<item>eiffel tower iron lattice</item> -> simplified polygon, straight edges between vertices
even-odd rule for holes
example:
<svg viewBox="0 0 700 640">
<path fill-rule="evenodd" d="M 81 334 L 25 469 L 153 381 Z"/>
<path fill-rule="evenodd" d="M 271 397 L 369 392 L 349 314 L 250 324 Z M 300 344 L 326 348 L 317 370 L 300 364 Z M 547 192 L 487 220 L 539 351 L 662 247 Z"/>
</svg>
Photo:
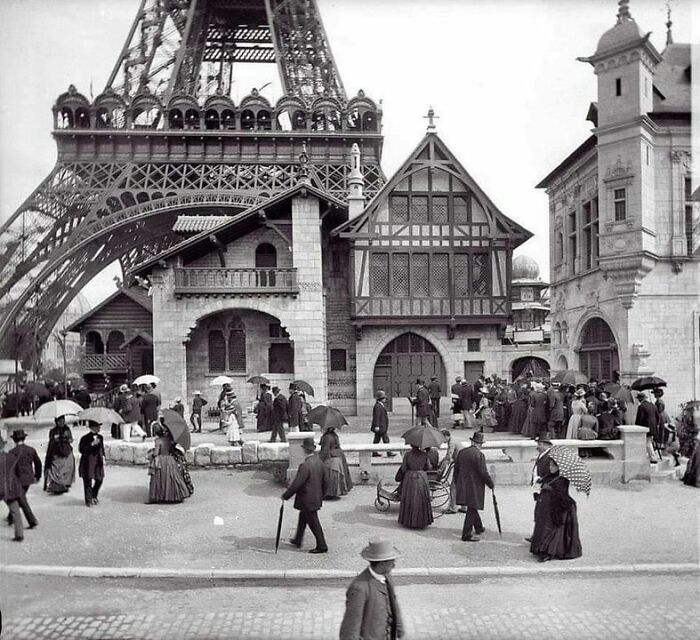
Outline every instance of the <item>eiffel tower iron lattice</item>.
<svg viewBox="0 0 700 640">
<path fill-rule="evenodd" d="M 102 93 L 91 102 L 71 85 L 53 107 L 58 164 L 0 229 L 0 357 L 22 356 L 24 335 L 31 334 L 31 342 L 44 342 L 70 300 L 101 270 L 118 259 L 124 271 L 181 240 L 172 230 L 179 214 L 234 215 L 296 184 L 299 154 L 308 153 L 310 178 L 317 187 L 338 198 L 347 199 L 351 146 L 356 142 L 362 151 L 365 193 L 370 199 L 385 181 L 380 165 L 382 149 L 381 108 L 361 91 L 349 101 L 335 64 L 315 0 L 142 0 L 123 48 Z M 240 65 L 266 63 L 277 67 L 284 95 L 273 105 L 255 88 L 235 105 L 230 92 Z"/>
</svg>

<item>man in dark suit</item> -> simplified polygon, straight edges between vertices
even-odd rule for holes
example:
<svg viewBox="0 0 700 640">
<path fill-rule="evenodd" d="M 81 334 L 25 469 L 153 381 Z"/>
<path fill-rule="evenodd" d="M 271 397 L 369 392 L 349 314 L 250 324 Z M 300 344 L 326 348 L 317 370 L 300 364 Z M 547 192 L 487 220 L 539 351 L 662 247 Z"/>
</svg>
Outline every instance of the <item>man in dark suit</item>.
<svg viewBox="0 0 700 640">
<path fill-rule="evenodd" d="M 89 393 L 87 390 L 85 385 L 80 385 L 79 389 L 74 393 L 73 397 L 74 401 L 78 404 L 84 409 L 89 408 L 91 403 L 91 398 Z"/>
<path fill-rule="evenodd" d="M 421 426 L 430 426 L 429 418 L 430 414 L 430 395 L 423 379 L 419 378 L 415 381 L 418 386 L 416 393 L 415 405 L 416 411 L 416 418 Z"/>
<path fill-rule="evenodd" d="M 141 399 L 141 411 L 143 418 L 144 429 L 148 437 L 152 437 L 152 423 L 158 419 L 158 411 L 161 403 L 159 395 L 155 390 L 155 385 L 149 385 L 148 389 Z"/>
<path fill-rule="evenodd" d="M 288 411 L 288 419 L 290 432 L 298 432 L 304 421 L 303 411 L 304 403 L 302 398 L 295 384 L 290 382 L 289 388 Z"/>
<path fill-rule="evenodd" d="M 371 430 L 374 434 L 373 444 L 377 444 L 381 442 L 388 444 L 390 441 L 388 434 L 388 426 L 389 426 L 387 409 L 385 405 L 387 394 L 382 390 L 378 390 L 376 396 L 376 401 L 374 406 L 371 426 Z M 381 452 L 373 452 L 372 456 L 377 457 L 381 456 Z M 391 457 L 396 455 L 394 451 L 390 451 L 386 454 Z"/>
<path fill-rule="evenodd" d="M 38 522 L 32 511 L 27 499 L 27 492 L 31 484 L 39 481 L 42 476 L 42 463 L 35 449 L 25 444 L 26 433 L 21 429 L 13 431 L 12 436 L 15 446 L 8 454 L 15 461 L 22 491 L 21 495 L 18 499 L 18 505 L 27 520 L 29 529 L 35 528 L 38 524 Z M 7 517 L 8 524 L 13 524 L 13 516 L 11 512 Z"/>
<path fill-rule="evenodd" d="M 290 543 L 298 548 L 302 547 L 304 532 L 308 524 L 316 540 L 316 546 L 308 552 L 314 554 L 327 553 L 328 549 L 324 535 L 318 516 L 318 511 L 322 506 L 322 500 L 328 489 L 324 464 L 315 452 L 316 446 L 312 437 L 303 440 L 302 448 L 309 456 L 302 462 L 292 483 L 282 496 L 283 502 L 296 495 L 294 506 L 299 512 L 297 531 L 295 537 L 290 539 Z"/>
<path fill-rule="evenodd" d="M 270 442 L 275 442 L 279 433 L 280 442 L 286 442 L 286 437 L 283 423 L 288 422 L 288 403 L 287 399 L 280 391 L 279 387 L 275 386 L 272 389 L 273 398 L 272 415 L 272 430 Z"/>
<path fill-rule="evenodd" d="M 258 432 L 270 431 L 272 428 L 272 408 L 273 398 L 267 385 L 263 383 L 260 387 L 259 399 L 255 410 L 257 415 L 256 426 Z"/>
<path fill-rule="evenodd" d="M 559 390 L 558 383 L 552 383 L 547 390 L 548 428 L 550 435 L 555 438 L 561 438 L 564 434 L 564 401 L 563 396 Z"/>
<path fill-rule="evenodd" d="M 474 409 L 474 393 L 473 386 L 466 380 L 462 380 L 457 394 L 459 398 L 460 403 L 464 420 L 464 427 L 467 428 L 474 422 L 473 417 L 469 415 L 469 412 Z"/>
<path fill-rule="evenodd" d="M 431 381 L 428 386 L 428 390 L 430 395 L 430 400 L 435 417 L 438 418 L 440 417 L 440 401 L 442 394 L 442 390 L 439 382 L 437 376 L 432 376 Z"/>
<path fill-rule="evenodd" d="M 636 416 L 635 425 L 646 427 L 648 430 L 646 436 L 646 444 L 647 452 L 651 464 L 655 464 L 658 462 L 654 451 L 653 442 L 658 439 L 658 433 L 659 417 L 658 410 L 655 404 L 649 401 L 648 395 L 644 392 L 637 393 L 637 400 L 640 402 Z"/>
<path fill-rule="evenodd" d="M 83 479 L 85 503 L 87 507 L 95 506 L 99 503 L 98 496 L 104 477 L 104 460 L 105 454 L 103 440 L 100 430 L 100 423 L 89 421 L 90 432 L 84 435 L 79 442 L 79 451 L 81 455 L 79 466 L 79 476 Z"/>
<path fill-rule="evenodd" d="M 394 640 L 404 635 L 403 622 L 390 575 L 400 555 L 398 551 L 389 541 L 377 539 L 370 541 L 368 546 L 361 552 L 361 556 L 369 562 L 369 566 L 353 580 L 346 592 L 346 608 L 339 635 L 340 640 Z"/>
<path fill-rule="evenodd" d="M 539 436 L 546 436 L 548 424 L 547 415 L 547 397 L 544 391 L 544 386 L 540 383 L 535 383 L 535 388 L 530 397 L 530 406 L 532 407 L 531 420 L 533 424 L 533 432 Z"/>
<path fill-rule="evenodd" d="M 22 489 L 16 460 L 7 453 L 4 449 L 6 444 L 4 440 L 0 439 L 0 499 L 4 500 L 8 507 L 14 527 L 14 534 L 13 541 L 21 542 L 24 538 L 24 530 L 22 518 L 19 507 L 19 500 L 22 494 Z"/>
<path fill-rule="evenodd" d="M 460 391 L 462 379 L 461 376 L 457 376 L 455 380 L 455 382 L 451 387 L 451 394 L 460 396 Z"/>
<path fill-rule="evenodd" d="M 462 541 L 479 541 L 478 535 L 485 531 L 478 512 L 484 508 L 485 485 L 493 490 L 494 484 L 487 470 L 484 454 L 480 450 L 484 440 L 484 434 L 476 431 L 471 438 L 471 446 L 462 449 L 457 456 L 454 471 L 457 504 L 468 506 L 463 527 L 462 536 Z M 472 535 L 473 529 L 477 535 Z"/>
</svg>

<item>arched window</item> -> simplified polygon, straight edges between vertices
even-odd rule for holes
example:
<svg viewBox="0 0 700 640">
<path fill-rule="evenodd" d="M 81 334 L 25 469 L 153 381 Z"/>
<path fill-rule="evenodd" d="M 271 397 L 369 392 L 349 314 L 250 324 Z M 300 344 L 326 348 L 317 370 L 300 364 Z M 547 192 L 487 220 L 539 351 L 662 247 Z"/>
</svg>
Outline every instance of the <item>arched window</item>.
<svg viewBox="0 0 700 640">
<path fill-rule="evenodd" d="M 565 320 L 561 325 L 561 335 L 560 333 L 561 344 L 568 344 L 568 326 Z"/>
<path fill-rule="evenodd" d="M 222 330 L 210 330 L 208 336 L 208 351 L 209 371 L 213 373 L 224 372 L 226 365 L 226 343 Z"/>
<path fill-rule="evenodd" d="M 169 128 L 174 129 L 183 129 L 184 127 L 183 115 L 181 109 L 170 109 L 168 116 L 168 122 Z"/>
<path fill-rule="evenodd" d="M 246 345 L 245 330 L 242 324 L 238 321 L 229 329 L 228 352 L 229 370 L 233 372 L 246 373 Z"/>
<path fill-rule="evenodd" d="M 295 110 L 292 116 L 292 130 L 305 130 L 307 125 L 306 122 L 306 114 L 300 110 Z"/>
<path fill-rule="evenodd" d="M 235 119 L 235 113 L 229 109 L 224 109 L 221 115 L 221 122 L 224 130 L 233 130 L 236 128 Z"/>
<path fill-rule="evenodd" d="M 271 116 L 269 111 L 265 110 L 260 110 L 257 114 L 257 130 L 271 130 L 272 127 L 271 122 Z"/>
<path fill-rule="evenodd" d="M 86 346 L 85 349 L 87 354 L 104 354 L 104 346 L 102 338 L 99 332 L 91 331 L 86 334 L 85 341 Z"/>
<path fill-rule="evenodd" d="M 210 109 L 206 111 L 205 118 L 205 128 L 208 130 L 218 130 L 220 127 L 220 119 L 219 112 L 215 109 Z"/>
<path fill-rule="evenodd" d="M 185 114 L 185 128 L 192 130 L 198 130 L 200 127 L 200 116 L 199 112 L 195 109 L 188 109 Z"/>
<path fill-rule="evenodd" d="M 580 365 L 580 370 L 588 375 L 589 379 L 600 381 L 614 381 L 614 371 L 619 370 L 619 360 L 617 344 L 613 333 L 608 324 L 601 318 L 596 317 L 589 320 L 582 330 L 581 346 L 579 351 Z"/>
<path fill-rule="evenodd" d="M 78 128 L 90 128 L 90 121 L 89 112 L 87 108 L 83 107 L 77 107 L 75 114 L 75 126 Z"/>
<path fill-rule="evenodd" d="M 256 121 L 254 112 L 249 109 L 245 109 L 241 114 L 241 130 L 254 130 Z"/>
<path fill-rule="evenodd" d="M 66 107 L 62 107 L 59 111 L 57 117 L 57 128 L 59 129 L 72 128 L 74 125 L 74 120 L 73 113 L 72 109 Z"/>
<path fill-rule="evenodd" d="M 353 108 L 348 112 L 347 117 L 347 128 L 350 130 L 360 130 L 362 123 L 362 116 L 357 108 Z"/>
<path fill-rule="evenodd" d="M 322 131 L 326 130 L 326 119 L 325 115 L 323 111 L 317 111 L 312 114 L 312 118 L 311 129 L 314 131 Z"/>
<path fill-rule="evenodd" d="M 363 114 L 362 119 L 362 127 L 364 131 L 377 131 L 377 121 L 376 114 L 370 111 L 368 111 Z"/>
<path fill-rule="evenodd" d="M 125 340 L 124 335 L 121 331 L 110 331 L 107 342 L 107 353 L 122 353 Z"/>
<path fill-rule="evenodd" d="M 552 332 L 552 341 L 554 345 L 556 345 L 560 344 L 561 338 L 561 324 L 558 322 L 556 322 L 554 328 Z"/>
<path fill-rule="evenodd" d="M 273 268 L 277 266 L 277 253 L 275 247 L 269 243 L 262 243 L 256 248 L 255 257 L 255 266 L 258 268 Z"/>
</svg>

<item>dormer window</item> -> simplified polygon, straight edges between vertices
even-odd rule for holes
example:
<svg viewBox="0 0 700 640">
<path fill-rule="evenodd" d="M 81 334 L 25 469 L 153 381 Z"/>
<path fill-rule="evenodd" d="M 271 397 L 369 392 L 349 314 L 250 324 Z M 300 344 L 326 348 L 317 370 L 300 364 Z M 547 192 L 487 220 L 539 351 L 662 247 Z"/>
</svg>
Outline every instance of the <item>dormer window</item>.
<svg viewBox="0 0 700 640">
<path fill-rule="evenodd" d="M 616 96 L 618 97 L 622 95 L 622 79 L 620 78 L 616 78 L 615 82 L 615 86 Z"/>
</svg>

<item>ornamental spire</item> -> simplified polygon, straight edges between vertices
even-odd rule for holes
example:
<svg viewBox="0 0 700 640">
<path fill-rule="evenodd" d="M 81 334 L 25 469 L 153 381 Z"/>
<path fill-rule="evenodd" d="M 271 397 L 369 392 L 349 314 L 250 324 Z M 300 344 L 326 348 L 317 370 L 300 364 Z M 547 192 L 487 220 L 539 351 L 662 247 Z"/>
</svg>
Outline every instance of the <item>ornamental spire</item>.
<svg viewBox="0 0 700 640">
<path fill-rule="evenodd" d="M 434 122 L 435 119 L 439 119 L 439 116 L 436 116 L 434 110 L 432 106 L 430 106 L 426 116 L 423 118 L 428 120 L 427 132 L 436 132 L 436 126 Z"/>
<path fill-rule="evenodd" d="M 628 21 L 632 19 L 629 8 L 629 0 L 619 0 L 618 5 L 619 5 L 618 18 L 618 22 Z"/>
<path fill-rule="evenodd" d="M 671 8 L 670 3 L 666 2 L 667 14 L 667 20 L 666 25 L 667 29 L 666 38 L 666 46 L 673 44 L 673 39 L 671 27 L 672 27 L 671 14 Z"/>
</svg>

